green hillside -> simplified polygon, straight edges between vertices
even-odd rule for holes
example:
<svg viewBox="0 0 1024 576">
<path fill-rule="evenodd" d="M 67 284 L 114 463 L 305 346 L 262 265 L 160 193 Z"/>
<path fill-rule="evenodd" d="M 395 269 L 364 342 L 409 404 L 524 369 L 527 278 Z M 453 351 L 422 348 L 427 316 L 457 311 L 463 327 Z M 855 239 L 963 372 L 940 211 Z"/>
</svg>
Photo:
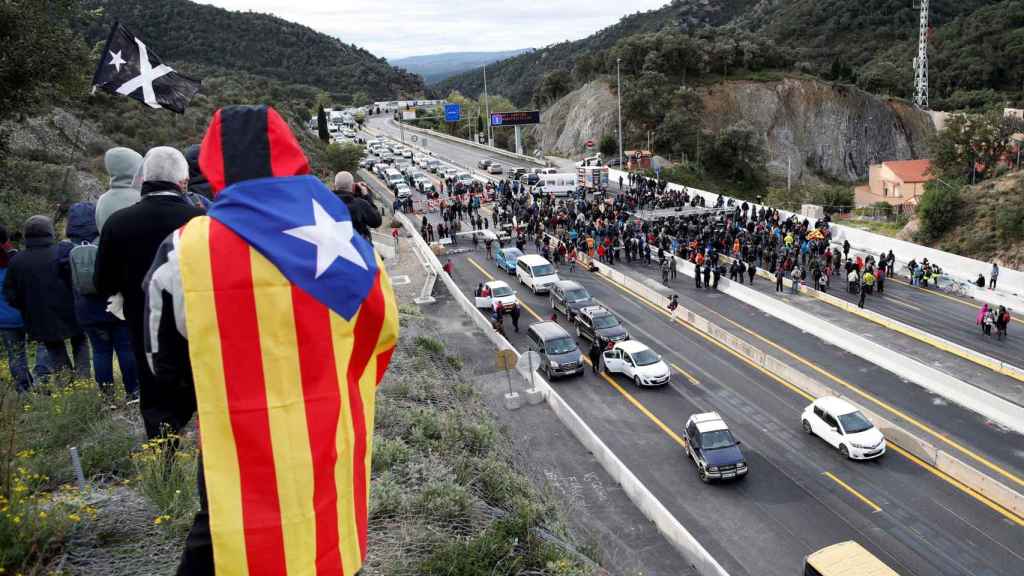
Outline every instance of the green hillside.
<svg viewBox="0 0 1024 576">
<path fill-rule="evenodd" d="M 750 62 L 758 59 L 754 47 L 773 46 L 773 70 L 808 74 L 857 85 L 871 92 L 906 98 L 912 96 L 913 77 L 912 62 L 917 52 L 918 12 L 909 0 L 728 0 L 720 3 L 697 0 L 674 0 L 660 9 L 626 16 L 616 24 L 581 40 L 556 44 L 488 66 L 489 89 L 523 106 L 544 104 L 552 94 L 564 93 L 595 77 L 614 74 L 617 56 L 639 36 L 661 33 L 681 38 L 675 43 L 687 46 L 680 60 L 698 73 L 681 78 L 691 83 L 716 81 L 724 77 L 757 77 L 766 67 Z M 1024 0 L 933 0 L 931 13 L 930 88 L 933 109 L 976 109 L 1022 102 L 1024 91 Z M 450 78 L 436 87 L 440 94 L 454 89 L 473 96 L 482 91 L 482 75 L 475 71 Z M 662 67 L 653 56 L 642 64 L 650 68 Z"/>
<path fill-rule="evenodd" d="M 420 95 L 425 89 L 421 78 L 392 66 L 367 51 L 311 29 L 273 16 L 251 12 L 233 12 L 184 0 L 162 0 L 158 2 L 139 0 L 84 0 L 83 5 L 88 8 L 102 8 L 102 16 L 86 24 L 83 31 L 90 42 L 104 41 L 111 25 L 116 19 L 146 41 L 166 62 L 179 65 L 185 62 L 256 74 L 289 83 L 318 86 L 340 100 L 350 100 L 362 91 L 370 100 Z"/>
</svg>

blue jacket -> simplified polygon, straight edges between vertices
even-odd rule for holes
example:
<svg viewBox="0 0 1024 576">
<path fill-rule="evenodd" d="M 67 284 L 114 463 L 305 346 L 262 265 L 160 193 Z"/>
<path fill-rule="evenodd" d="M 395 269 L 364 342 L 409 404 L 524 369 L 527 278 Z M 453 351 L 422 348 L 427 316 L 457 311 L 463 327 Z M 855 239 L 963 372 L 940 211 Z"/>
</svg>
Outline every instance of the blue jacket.
<svg viewBox="0 0 1024 576">
<path fill-rule="evenodd" d="M 0 289 L 0 329 L 22 329 L 24 325 L 22 317 L 19 311 L 10 306 L 5 299 Z M 0 288 L 3 284 L 7 273 L 7 267 L 0 267 Z"/>
</svg>

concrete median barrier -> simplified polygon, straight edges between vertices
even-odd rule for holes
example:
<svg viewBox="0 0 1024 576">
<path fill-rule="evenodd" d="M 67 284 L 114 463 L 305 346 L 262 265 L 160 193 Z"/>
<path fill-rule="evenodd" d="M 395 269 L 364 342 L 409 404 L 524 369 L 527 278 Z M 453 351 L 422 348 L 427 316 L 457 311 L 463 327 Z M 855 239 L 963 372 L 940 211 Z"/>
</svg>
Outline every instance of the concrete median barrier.
<svg viewBox="0 0 1024 576">
<path fill-rule="evenodd" d="M 863 408 L 855 397 L 847 396 L 843 398 L 856 406 L 880 429 L 890 443 L 899 447 L 928 465 L 932 466 L 1003 508 L 1019 515 L 1024 515 L 1024 494 L 1014 490 L 973 466 L 938 448 L 931 443 L 877 413 Z M 680 305 L 675 312 L 674 317 L 687 323 L 730 348 L 760 367 L 814 398 L 841 395 L 822 383 L 766 351 Z M 599 274 L 629 290 L 650 303 L 659 307 L 667 305 L 668 298 L 661 292 L 625 276 L 607 265 L 595 261 Z"/>
<path fill-rule="evenodd" d="M 539 373 L 534 373 L 533 380 L 536 389 L 543 395 L 551 409 L 565 426 L 619 484 L 637 508 L 650 520 L 681 555 L 703 576 L 729 576 L 727 572 L 692 534 L 674 516 L 615 454 Z M 487 337 L 497 350 L 516 350 L 507 340 L 496 332 L 489 322 L 442 269 L 442 265 L 405 215 L 400 213 L 395 215 L 410 235 L 417 249 L 428 261 L 461 309 Z"/>
</svg>

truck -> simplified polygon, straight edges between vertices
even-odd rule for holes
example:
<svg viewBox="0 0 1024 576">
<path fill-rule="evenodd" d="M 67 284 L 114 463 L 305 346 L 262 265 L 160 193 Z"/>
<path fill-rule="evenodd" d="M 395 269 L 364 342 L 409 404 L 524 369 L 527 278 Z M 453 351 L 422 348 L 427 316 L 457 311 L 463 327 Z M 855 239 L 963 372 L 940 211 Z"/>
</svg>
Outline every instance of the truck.
<svg viewBox="0 0 1024 576">
<path fill-rule="evenodd" d="M 605 192 L 609 185 L 609 168 L 606 166 L 588 166 L 584 165 L 577 168 L 577 187 L 588 192 Z"/>
</svg>

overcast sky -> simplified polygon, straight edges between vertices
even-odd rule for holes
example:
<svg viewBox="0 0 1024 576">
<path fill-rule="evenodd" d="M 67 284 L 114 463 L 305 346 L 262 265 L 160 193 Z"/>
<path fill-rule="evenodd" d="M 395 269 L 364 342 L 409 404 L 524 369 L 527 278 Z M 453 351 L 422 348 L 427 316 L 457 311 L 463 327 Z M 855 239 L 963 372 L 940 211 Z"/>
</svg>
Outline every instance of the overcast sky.
<svg viewBox="0 0 1024 576">
<path fill-rule="evenodd" d="M 588 0 L 519 0 L 515 2 L 484 0 L 198 0 L 232 10 L 253 11 L 273 14 L 284 19 L 300 23 L 366 49 L 377 56 L 393 58 L 444 52 L 492 51 L 542 47 L 559 41 L 580 39 L 616 22 L 625 14 L 659 8 L 669 0 Z"/>
</svg>

